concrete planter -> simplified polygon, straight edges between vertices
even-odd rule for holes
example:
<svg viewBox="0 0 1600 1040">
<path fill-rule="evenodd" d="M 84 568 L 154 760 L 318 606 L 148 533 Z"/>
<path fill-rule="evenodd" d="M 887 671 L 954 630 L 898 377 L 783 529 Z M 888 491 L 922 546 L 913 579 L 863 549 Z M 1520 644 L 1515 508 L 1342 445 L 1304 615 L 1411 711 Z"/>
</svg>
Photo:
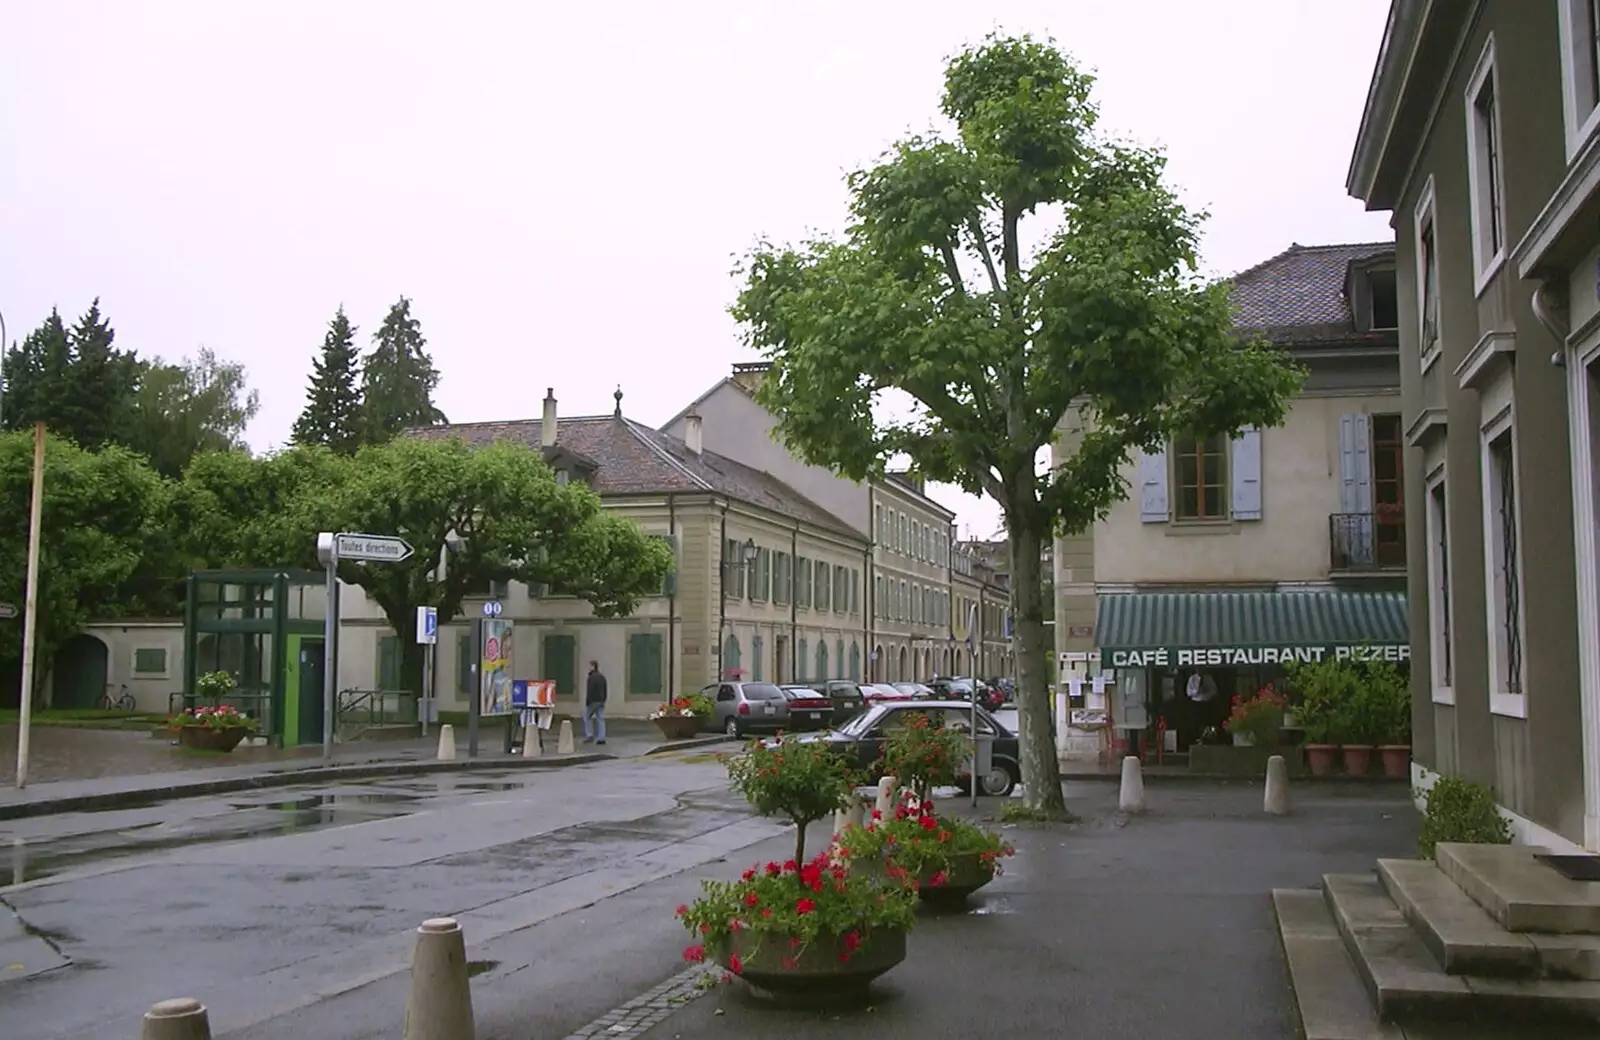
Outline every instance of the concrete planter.
<svg viewBox="0 0 1600 1040">
<path fill-rule="evenodd" d="M 180 746 L 195 750 L 226 753 L 232 751 L 248 734 L 247 728 L 241 727 L 215 728 L 185 725 L 179 729 L 178 737 Z"/>
<path fill-rule="evenodd" d="M 906 959 L 906 933 L 902 930 L 878 929 L 862 934 L 854 952 L 848 951 L 841 937 L 824 933 L 798 953 L 790 948 L 787 936 L 746 931 L 735 932 L 726 947 L 713 952 L 714 960 L 731 970 L 730 959 L 737 954 L 740 960 L 740 977 L 754 988 L 778 995 L 828 998 L 863 992 L 871 982 Z"/>
<path fill-rule="evenodd" d="M 1385 745 L 1379 747 L 1384 776 L 1389 779 L 1408 779 L 1410 774 L 1411 748 L 1406 745 Z"/>
<path fill-rule="evenodd" d="M 653 720 L 662 733 L 664 739 L 668 741 L 682 740 L 695 736 L 699 731 L 702 721 L 696 716 L 669 716 L 658 718 Z"/>
<path fill-rule="evenodd" d="M 919 894 L 924 901 L 932 904 L 961 903 L 992 881 L 995 875 L 993 865 L 985 862 L 978 853 L 963 853 L 952 856 L 949 865 L 944 870 L 943 884 L 937 885 L 932 884 L 932 878 L 941 871 L 935 870 L 925 871 L 919 878 Z"/>
<path fill-rule="evenodd" d="M 1261 777 L 1265 775 L 1268 759 L 1274 755 L 1283 755 L 1291 777 L 1303 773 L 1302 759 L 1293 747 L 1275 746 L 1270 747 L 1196 744 L 1189 747 L 1189 768 L 1191 772 L 1216 775 Z"/>
</svg>

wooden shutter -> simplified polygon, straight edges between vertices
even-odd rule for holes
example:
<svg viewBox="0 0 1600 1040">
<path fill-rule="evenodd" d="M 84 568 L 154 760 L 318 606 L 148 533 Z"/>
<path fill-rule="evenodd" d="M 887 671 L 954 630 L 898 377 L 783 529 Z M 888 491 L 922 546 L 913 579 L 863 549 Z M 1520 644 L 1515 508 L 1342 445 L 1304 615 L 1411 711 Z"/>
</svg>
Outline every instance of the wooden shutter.
<svg viewBox="0 0 1600 1040">
<path fill-rule="evenodd" d="M 1231 476 L 1231 503 L 1233 519 L 1244 521 L 1262 520 L 1263 511 L 1261 431 L 1247 426 L 1232 443 Z"/>
<path fill-rule="evenodd" d="M 381 635 L 378 640 L 377 653 L 377 686 L 379 690 L 391 691 L 400 689 L 400 658 L 398 637 L 391 635 Z"/>
<path fill-rule="evenodd" d="M 1168 465 L 1165 450 L 1153 453 L 1140 450 L 1137 464 L 1137 477 L 1139 484 L 1141 521 L 1145 523 L 1166 523 L 1170 518 L 1168 487 Z"/>
<path fill-rule="evenodd" d="M 660 633 L 634 633 L 629 636 L 628 679 L 627 693 L 632 694 L 661 696 L 663 687 L 661 661 L 662 639 Z"/>
<path fill-rule="evenodd" d="M 1339 416 L 1340 484 L 1340 511 L 1349 514 L 1370 514 L 1372 509 L 1370 416 L 1365 413 L 1347 413 Z"/>
</svg>

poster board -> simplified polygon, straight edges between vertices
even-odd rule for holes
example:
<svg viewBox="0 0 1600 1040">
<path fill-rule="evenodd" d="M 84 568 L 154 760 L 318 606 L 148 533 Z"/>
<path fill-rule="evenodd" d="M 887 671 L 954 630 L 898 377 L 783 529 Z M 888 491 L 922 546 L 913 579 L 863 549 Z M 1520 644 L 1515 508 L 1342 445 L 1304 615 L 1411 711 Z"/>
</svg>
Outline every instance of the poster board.
<svg viewBox="0 0 1600 1040">
<path fill-rule="evenodd" d="M 479 700 L 481 716 L 507 715 L 513 713 L 513 681 L 511 677 L 514 644 L 513 639 L 514 626 L 510 619 L 486 618 L 481 623 L 481 656 L 479 674 Z"/>
</svg>

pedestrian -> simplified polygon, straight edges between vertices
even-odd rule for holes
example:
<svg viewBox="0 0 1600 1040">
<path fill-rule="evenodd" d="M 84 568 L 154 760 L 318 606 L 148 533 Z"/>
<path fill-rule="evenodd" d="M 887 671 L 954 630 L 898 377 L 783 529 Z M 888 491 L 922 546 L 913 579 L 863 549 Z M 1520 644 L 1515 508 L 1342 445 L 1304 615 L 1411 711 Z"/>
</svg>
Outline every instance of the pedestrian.
<svg viewBox="0 0 1600 1040">
<path fill-rule="evenodd" d="M 586 682 L 586 689 L 583 719 L 584 733 L 584 743 L 595 743 L 601 745 L 606 744 L 605 721 L 604 713 L 607 696 L 607 680 L 601 672 L 597 661 L 592 660 Z"/>
</svg>

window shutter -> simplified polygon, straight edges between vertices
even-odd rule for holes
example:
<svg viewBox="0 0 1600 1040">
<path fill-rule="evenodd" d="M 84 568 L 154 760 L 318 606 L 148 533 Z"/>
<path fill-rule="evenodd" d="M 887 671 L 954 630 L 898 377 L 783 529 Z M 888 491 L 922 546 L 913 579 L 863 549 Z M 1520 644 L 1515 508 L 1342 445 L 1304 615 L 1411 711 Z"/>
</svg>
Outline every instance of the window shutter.
<svg viewBox="0 0 1600 1040">
<path fill-rule="evenodd" d="M 629 655 L 627 684 L 629 694 L 662 695 L 661 649 L 662 637 L 656 633 L 634 633 L 629 636 Z"/>
<path fill-rule="evenodd" d="M 1340 479 L 1340 511 L 1349 514 L 1369 514 L 1372 510 L 1371 466 L 1370 449 L 1370 416 L 1365 413 L 1345 413 L 1339 419 Z"/>
<path fill-rule="evenodd" d="M 798 641 L 795 666 L 797 683 L 806 681 L 806 674 L 808 662 L 808 640 L 802 636 Z"/>
<path fill-rule="evenodd" d="M 1164 523 L 1169 520 L 1168 469 L 1166 452 L 1153 452 L 1141 451 L 1138 458 L 1138 478 L 1140 486 L 1140 509 L 1142 523 Z"/>
<path fill-rule="evenodd" d="M 1261 520 L 1263 515 L 1262 458 L 1261 431 L 1248 426 L 1233 440 L 1231 473 L 1232 477 L 1231 499 L 1232 515 L 1235 520 Z"/>
</svg>

